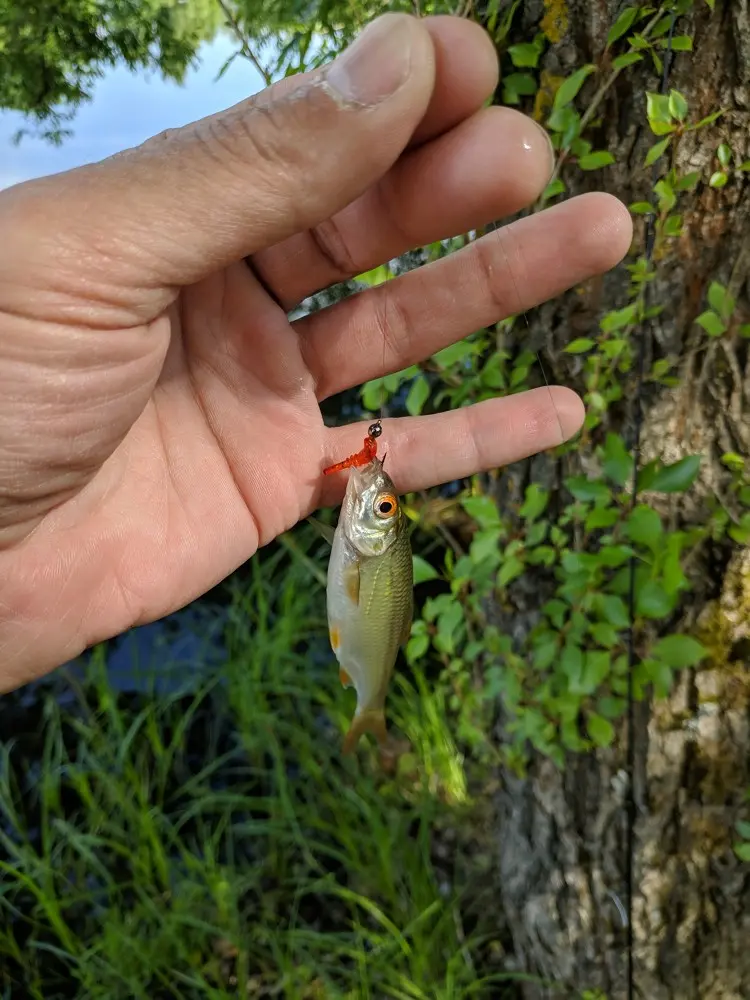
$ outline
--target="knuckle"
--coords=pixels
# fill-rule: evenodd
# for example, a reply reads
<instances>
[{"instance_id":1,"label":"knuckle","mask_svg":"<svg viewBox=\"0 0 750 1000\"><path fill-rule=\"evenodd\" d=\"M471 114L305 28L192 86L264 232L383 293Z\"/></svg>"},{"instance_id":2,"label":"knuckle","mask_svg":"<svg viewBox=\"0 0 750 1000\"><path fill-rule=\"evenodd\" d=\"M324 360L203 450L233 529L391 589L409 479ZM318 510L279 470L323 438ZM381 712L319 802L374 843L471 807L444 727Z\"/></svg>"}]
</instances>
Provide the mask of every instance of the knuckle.
<instances>
[{"instance_id":1,"label":"knuckle","mask_svg":"<svg viewBox=\"0 0 750 1000\"><path fill-rule=\"evenodd\" d=\"M512 311L510 289L516 287L511 268L510 257L505 244L514 241L510 230L498 230L476 241L473 245L480 286L494 312L503 318ZM498 257L502 258L502 267L498 267ZM521 305L519 300L519 310Z\"/></svg>"}]
</instances>

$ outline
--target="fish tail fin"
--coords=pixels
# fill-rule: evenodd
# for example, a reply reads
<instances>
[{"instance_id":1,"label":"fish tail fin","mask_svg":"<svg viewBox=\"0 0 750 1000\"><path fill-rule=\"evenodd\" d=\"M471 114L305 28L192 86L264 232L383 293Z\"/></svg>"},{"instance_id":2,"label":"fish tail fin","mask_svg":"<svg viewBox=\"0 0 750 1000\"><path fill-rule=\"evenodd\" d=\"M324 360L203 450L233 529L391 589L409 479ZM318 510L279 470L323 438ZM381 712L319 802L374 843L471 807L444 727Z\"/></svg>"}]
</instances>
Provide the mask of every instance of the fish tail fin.
<instances>
[{"instance_id":1,"label":"fish tail fin","mask_svg":"<svg viewBox=\"0 0 750 1000\"><path fill-rule=\"evenodd\" d=\"M364 711L355 715L343 742L343 753L347 755L353 752L362 736L366 733L374 735L381 747L387 743L388 739L384 710L381 708Z\"/></svg>"}]
</instances>

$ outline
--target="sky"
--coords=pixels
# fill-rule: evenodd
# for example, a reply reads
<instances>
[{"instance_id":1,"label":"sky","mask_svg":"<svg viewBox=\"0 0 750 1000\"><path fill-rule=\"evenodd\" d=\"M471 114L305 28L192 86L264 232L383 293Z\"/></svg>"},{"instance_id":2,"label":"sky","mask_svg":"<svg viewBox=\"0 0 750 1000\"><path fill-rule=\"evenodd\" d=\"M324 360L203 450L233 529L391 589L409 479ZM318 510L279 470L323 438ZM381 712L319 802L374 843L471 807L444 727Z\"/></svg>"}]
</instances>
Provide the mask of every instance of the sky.
<instances>
[{"instance_id":1,"label":"sky","mask_svg":"<svg viewBox=\"0 0 750 1000\"><path fill-rule=\"evenodd\" d=\"M233 39L221 36L201 50L199 68L190 71L182 85L165 81L158 74L132 73L124 67L111 70L95 86L92 100L80 108L70 127L74 133L60 147L26 136L17 147L12 144L12 136L24 123L21 115L0 110L0 188L98 160L137 144L167 128L178 127L232 105L262 89L263 84L259 74L245 58L237 57L219 82L215 79L222 65L237 47Z\"/></svg>"}]
</instances>

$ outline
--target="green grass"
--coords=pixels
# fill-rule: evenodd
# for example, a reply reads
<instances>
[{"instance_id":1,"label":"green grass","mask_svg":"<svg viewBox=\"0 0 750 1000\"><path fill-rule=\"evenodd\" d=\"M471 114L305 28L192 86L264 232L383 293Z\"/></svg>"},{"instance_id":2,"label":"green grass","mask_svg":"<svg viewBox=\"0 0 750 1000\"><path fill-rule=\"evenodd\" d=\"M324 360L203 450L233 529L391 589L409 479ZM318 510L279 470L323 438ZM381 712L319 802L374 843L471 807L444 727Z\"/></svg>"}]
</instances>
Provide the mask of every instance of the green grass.
<instances>
[{"instance_id":1,"label":"green grass","mask_svg":"<svg viewBox=\"0 0 750 1000\"><path fill-rule=\"evenodd\" d=\"M0 746L0 998L201 998L250 997L445 1000L518 995L502 964L501 921L486 874L492 858L478 848L477 817L441 695L423 677L399 677L390 699L389 715L415 747L394 777L380 773L372 746L353 759L340 757L341 739L353 711L353 694L341 688L326 637L324 592L302 555L320 560L308 535L296 533L299 553L282 546L259 555L231 584L226 661L196 693L126 697L115 693L107 682L106 649L97 650L73 708L63 711L51 694L44 703L37 730Z\"/></svg>"}]
</instances>

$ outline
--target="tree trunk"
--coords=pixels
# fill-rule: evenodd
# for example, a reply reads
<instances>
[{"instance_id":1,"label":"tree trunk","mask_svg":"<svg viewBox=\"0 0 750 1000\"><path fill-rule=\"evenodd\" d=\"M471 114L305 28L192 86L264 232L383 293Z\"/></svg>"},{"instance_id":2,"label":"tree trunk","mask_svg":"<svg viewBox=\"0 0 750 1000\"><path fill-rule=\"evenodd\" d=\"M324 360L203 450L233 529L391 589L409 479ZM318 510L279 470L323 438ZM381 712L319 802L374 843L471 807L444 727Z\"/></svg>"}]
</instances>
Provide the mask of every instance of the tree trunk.
<instances>
[{"instance_id":1,"label":"tree trunk","mask_svg":"<svg viewBox=\"0 0 750 1000\"><path fill-rule=\"evenodd\" d=\"M689 592L675 630L691 630L711 651L700 669L683 673L668 699L636 705L635 840L633 954L636 995L655 1000L747 1000L750 996L750 868L733 853L734 830L750 780L750 549L707 541L695 552ZM698 487L668 509L674 526L705 523L710 500L725 489L728 474L718 459L727 451L750 455L750 355L736 328L750 319L746 282L750 251L750 201L745 174L731 172L728 184L715 190L704 181L718 166L716 147L727 142L739 161L750 157L750 7L748 0L717 0L714 12L701 0L690 14L677 18L676 34L693 36L695 50L675 52L668 85L687 97L692 122L722 107L729 110L716 124L687 134L679 145L677 168L701 171L702 182L684 198L684 233L659 262L649 301L665 306L661 316L635 335L647 337L647 364L659 357L678 358L679 387L649 389L644 395L643 461L658 455L668 462L698 451L705 456ZM611 750L568 758L563 772L537 754L524 779L504 772L496 802L500 894L520 967L576 991L602 989L609 1000L626 997L626 794L625 725ZM646 123L646 91L658 91L660 82L649 59L622 72L598 109L599 126L585 134L597 149L610 149L617 162L604 170L586 174L574 166L563 171L569 195L602 187L629 203L651 197L650 170L643 166L645 154L656 139ZM598 62L622 5L614 0L528 1L511 32L511 42L533 39L542 17L551 41L539 65L548 75L565 76L586 62ZM579 363L560 349L572 339L590 333L606 311L624 306L628 274L623 268L539 309L531 319L531 346L544 348L556 381L578 386ZM739 301L730 333L712 341L696 323L712 279L727 285ZM555 481L551 460L541 458L509 472L506 482L536 480ZM533 625L531 611L495 608L495 620L516 630ZM606 428L625 433L629 413L610 409ZM577 107L583 109L603 78L600 73L582 89ZM523 987L529 1000L560 994L534 984ZM637 221L635 241L642 248L643 225ZM497 740L506 739L501 718Z\"/></svg>"}]
</instances>

